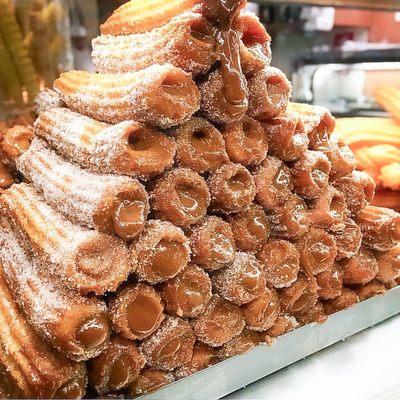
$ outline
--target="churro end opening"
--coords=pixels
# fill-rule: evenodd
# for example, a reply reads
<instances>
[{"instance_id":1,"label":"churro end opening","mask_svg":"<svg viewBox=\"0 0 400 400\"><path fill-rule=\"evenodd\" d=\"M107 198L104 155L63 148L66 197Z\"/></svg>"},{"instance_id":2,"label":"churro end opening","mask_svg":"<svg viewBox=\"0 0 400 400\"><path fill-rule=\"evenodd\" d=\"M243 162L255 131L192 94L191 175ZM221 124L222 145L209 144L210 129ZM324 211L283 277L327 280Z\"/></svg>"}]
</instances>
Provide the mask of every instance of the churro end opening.
<instances>
[{"instance_id":1,"label":"churro end opening","mask_svg":"<svg viewBox=\"0 0 400 400\"><path fill-rule=\"evenodd\" d=\"M164 93L171 96L178 97L182 97L184 94L182 90L183 88L183 84L181 78L175 74L171 73L169 73L163 80L161 84L161 88Z\"/></svg>"},{"instance_id":2,"label":"churro end opening","mask_svg":"<svg viewBox=\"0 0 400 400\"><path fill-rule=\"evenodd\" d=\"M202 201L204 193L193 185L188 183L181 183L176 185L176 191L180 204L182 211L186 214L192 217L196 218L203 213L204 204L203 206Z\"/></svg>"},{"instance_id":3,"label":"churro end opening","mask_svg":"<svg viewBox=\"0 0 400 400\"><path fill-rule=\"evenodd\" d=\"M173 358L176 354L181 348L182 346L182 341L180 337L173 339L165 344L161 350L159 354L159 359L163 360L164 359L168 359Z\"/></svg>"},{"instance_id":4,"label":"churro end opening","mask_svg":"<svg viewBox=\"0 0 400 400\"><path fill-rule=\"evenodd\" d=\"M151 260L152 268L155 272L164 278L168 279L172 278L186 265L187 261L187 251L184 245L176 240L172 240L165 238L161 239L155 248L154 253Z\"/></svg>"},{"instance_id":5,"label":"churro end opening","mask_svg":"<svg viewBox=\"0 0 400 400\"><path fill-rule=\"evenodd\" d=\"M128 384L130 380L131 370L130 365L132 364L132 360L125 354L123 354L114 361L111 366L109 373L108 388L112 391L117 391L123 388Z\"/></svg>"},{"instance_id":6,"label":"churro end opening","mask_svg":"<svg viewBox=\"0 0 400 400\"><path fill-rule=\"evenodd\" d=\"M102 316L95 316L97 317L92 317L84 321L79 328L76 335L76 339L88 350L92 350L102 346L108 339L109 335L109 325L107 320Z\"/></svg>"},{"instance_id":7,"label":"churro end opening","mask_svg":"<svg viewBox=\"0 0 400 400\"><path fill-rule=\"evenodd\" d=\"M246 190L247 186L248 188L249 181L248 177L243 171L239 171L231 177L228 181L228 187L233 191L241 191Z\"/></svg>"},{"instance_id":8,"label":"churro end opening","mask_svg":"<svg viewBox=\"0 0 400 400\"><path fill-rule=\"evenodd\" d=\"M142 152L147 151L153 148L156 144L155 136L151 130L145 128L133 129L128 136L128 144L130 149L137 152Z\"/></svg>"}]
</instances>

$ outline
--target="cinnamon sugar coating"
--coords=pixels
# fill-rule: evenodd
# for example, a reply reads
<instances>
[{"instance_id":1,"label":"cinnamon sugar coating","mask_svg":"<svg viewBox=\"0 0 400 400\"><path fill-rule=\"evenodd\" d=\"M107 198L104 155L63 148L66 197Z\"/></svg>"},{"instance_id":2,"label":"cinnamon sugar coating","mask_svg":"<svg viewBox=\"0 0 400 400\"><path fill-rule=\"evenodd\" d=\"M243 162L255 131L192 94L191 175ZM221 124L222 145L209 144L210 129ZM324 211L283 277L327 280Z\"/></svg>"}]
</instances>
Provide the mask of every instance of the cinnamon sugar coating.
<instances>
[{"instance_id":1,"label":"cinnamon sugar coating","mask_svg":"<svg viewBox=\"0 0 400 400\"><path fill-rule=\"evenodd\" d=\"M235 246L234 237L230 225L219 217L213 216L207 216L201 221L189 229L190 244L193 262L197 264L207 271L214 271L223 268L232 263L235 257Z\"/></svg>"},{"instance_id":2,"label":"cinnamon sugar coating","mask_svg":"<svg viewBox=\"0 0 400 400\"><path fill-rule=\"evenodd\" d=\"M322 302L321 301L317 301L315 305L311 307L311 309L304 313L300 313L297 317L298 322L302 325L306 325L311 323L315 323L322 324L327 321L327 316L325 313L324 307Z\"/></svg>"},{"instance_id":3,"label":"cinnamon sugar coating","mask_svg":"<svg viewBox=\"0 0 400 400\"><path fill-rule=\"evenodd\" d=\"M151 206L154 213L157 218L168 221L178 226L184 227L188 227L200 221L206 215L207 209L210 203L210 193L207 185L204 179L196 173L186 168L177 168L166 174L157 181L150 195Z\"/></svg>"},{"instance_id":4,"label":"cinnamon sugar coating","mask_svg":"<svg viewBox=\"0 0 400 400\"><path fill-rule=\"evenodd\" d=\"M154 369L146 368L140 373L138 377L129 387L127 392L130 397L134 398L139 397L146 394L152 393L171 383L175 381L174 375L170 372Z\"/></svg>"},{"instance_id":5,"label":"cinnamon sugar coating","mask_svg":"<svg viewBox=\"0 0 400 400\"><path fill-rule=\"evenodd\" d=\"M59 108L66 107L65 102L64 104L57 92L51 89L46 88L39 93L36 97L34 101L34 110L36 115L38 116L48 110L55 108Z\"/></svg>"},{"instance_id":6,"label":"cinnamon sugar coating","mask_svg":"<svg viewBox=\"0 0 400 400\"><path fill-rule=\"evenodd\" d=\"M374 280L364 285L360 285L353 287L353 289L356 293L358 296L360 301L363 301L375 296L385 294L387 290L384 284L376 280Z\"/></svg>"},{"instance_id":7,"label":"cinnamon sugar coating","mask_svg":"<svg viewBox=\"0 0 400 400\"><path fill-rule=\"evenodd\" d=\"M353 306L359 302L360 300L357 294L353 291L347 288L343 288L341 295L334 299L324 302L324 308L326 315L330 315L340 311L344 310Z\"/></svg>"},{"instance_id":8,"label":"cinnamon sugar coating","mask_svg":"<svg viewBox=\"0 0 400 400\"><path fill-rule=\"evenodd\" d=\"M230 161L226 151L225 141L220 132L211 124L203 118L194 117L172 131L174 137L177 145L176 161L179 166L189 168L199 173L212 172Z\"/></svg>"},{"instance_id":9,"label":"cinnamon sugar coating","mask_svg":"<svg viewBox=\"0 0 400 400\"><path fill-rule=\"evenodd\" d=\"M329 269L315 276L319 287L318 292L319 297L324 300L328 300L333 299L337 297L341 294L343 286L343 271L338 263L334 263Z\"/></svg>"},{"instance_id":10,"label":"cinnamon sugar coating","mask_svg":"<svg viewBox=\"0 0 400 400\"><path fill-rule=\"evenodd\" d=\"M332 168L330 175L330 180L334 181L340 178L351 174L355 169L357 165L357 160L349 146L348 146L342 141L331 138L330 141L330 150L327 155L331 163Z\"/></svg>"},{"instance_id":11,"label":"cinnamon sugar coating","mask_svg":"<svg viewBox=\"0 0 400 400\"><path fill-rule=\"evenodd\" d=\"M285 314L281 314L276 319L273 326L266 331L261 333L260 334L262 341L268 343L270 340L286 334L287 333L299 327L299 324L296 319L292 316Z\"/></svg>"},{"instance_id":12,"label":"cinnamon sugar coating","mask_svg":"<svg viewBox=\"0 0 400 400\"><path fill-rule=\"evenodd\" d=\"M182 319L167 316L160 328L149 338L143 341L140 348L147 361L147 365L151 367L167 371L171 371L186 364L192 358L194 345L196 337L189 323Z\"/></svg>"},{"instance_id":13,"label":"cinnamon sugar coating","mask_svg":"<svg viewBox=\"0 0 400 400\"><path fill-rule=\"evenodd\" d=\"M394 281L400 278L400 244L390 250L385 252L376 252L375 254L378 264L378 273L376 277L377 280L385 284L389 284Z\"/></svg>"},{"instance_id":14,"label":"cinnamon sugar coating","mask_svg":"<svg viewBox=\"0 0 400 400\"><path fill-rule=\"evenodd\" d=\"M362 239L362 235L361 228L357 225L355 221L349 218L345 218L344 222L339 222L331 226L330 233L334 236L337 246L337 253L336 260L340 260L344 258L350 258L357 254L361 246Z\"/></svg>"},{"instance_id":15,"label":"cinnamon sugar coating","mask_svg":"<svg viewBox=\"0 0 400 400\"><path fill-rule=\"evenodd\" d=\"M227 343L220 348L217 353L220 360L224 360L232 357L246 353L255 347L260 343L259 335L254 331L245 328L241 334L237 336Z\"/></svg>"}]
</instances>

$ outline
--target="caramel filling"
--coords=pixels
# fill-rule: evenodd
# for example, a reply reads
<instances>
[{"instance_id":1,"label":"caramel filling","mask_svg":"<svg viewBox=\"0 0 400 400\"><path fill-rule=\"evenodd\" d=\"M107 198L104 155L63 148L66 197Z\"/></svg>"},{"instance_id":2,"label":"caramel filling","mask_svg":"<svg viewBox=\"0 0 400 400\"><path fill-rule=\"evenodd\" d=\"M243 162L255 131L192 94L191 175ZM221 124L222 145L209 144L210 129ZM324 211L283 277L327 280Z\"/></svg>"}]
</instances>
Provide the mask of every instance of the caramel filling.
<instances>
[{"instance_id":1,"label":"caramel filling","mask_svg":"<svg viewBox=\"0 0 400 400\"><path fill-rule=\"evenodd\" d=\"M176 192L178 196L181 208L183 212L193 218L197 218L202 215L204 209L204 205L200 201L201 197L203 197L201 193L195 188L188 185L176 186Z\"/></svg>"},{"instance_id":2,"label":"caramel filling","mask_svg":"<svg viewBox=\"0 0 400 400\"><path fill-rule=\"evenodd\" d=\"M198 281L192 280L192 277L186 277L181 280L179 287L178 298L179 304L187 304L191 309L195 309L203 305L207 296L207 292L200 286Z\"/></svg>"},{"instance_id":3,"label":"caramel filling","mask_svg":"<svg viewBox=\"0 0 400 400\"><path fill-rule=\"evenodd\" d=\"M134 239L142 230L146 221L146 204L139 200L130 200L126 199L124 200L119 200L115 201L111 209L111 214L116 234L126 240Z\"/></svg>"},{"instance_id":4,"label":"caramel filling","mask_svg":"<svg viewBox=\"0 0 400 400\"><path fill-rule=\"evenodd\" d=\"M174 357L178 352L181 348L183 343L182 342L181 338L175 338L167 343L161 350L159 354L159 359L163 360L164 359L170 359Z\"/></svg>"},{"instance_id":5,"label":"caramel filling","mask_svg":"<svg viewBox=\"0 0 400 400\"><path fill-rule=\"evenodd\" d=\"M241 284L249 293L253 293L257 291L259 288L259 279L261 275L261 271L256 267L253 265L249 263L247 263L241 274L241 276L240 280Z\"/></svg>"},{"instance_id":6,"label":"caramel filling","mask_svg":"<svg viewBox=\"0 0 400 400\"><path fill-rule=\"evenodd\" d=\"M245 190L247 186L247 178L243 173L239 172L229 179L227 182L229 189L235 192L239 192Z\"/></svg>"},{"instance_id":7,"label":"caramel filling","mask_svg":"<svg viewBox=\"0 0 400 400\"><path fill-rule=\"evenodd\" d=\"M120 390L128 384L131 378L130 373L131 375L130 365L132 361L127 355L123 354L113 362L110 369L108 383L108 389L112 391L116 391Z\"/></svg>"},{"instance_id":8,"label":"caramel filling","mask_svg":"<svg viewBox=\"0 0 400 400\"><path fill-rule=\"evenodd\" d=\"M210 255L211 259L223 264L231 261L233 257L235 252L234 243L224 234L223 230L217 228L212 232L210 234Z\"/></svg>"},{"instance_id":9,"label":"caramel filling","mask_svg":"<svg viewBox=\"0 0 400 400\"><path fill-rule=\"evenodd\" d=\"M108 339L109 335L109 328L108 323L104 317L99 316L97 317L92 317L83 322L76 334L76 339L88 350L92 350L99 347L105 343Z\"/></svg>"},{"instance_id":10,"label":"caramel filling","mask_svg":"<svg viewBox=\"0 0 400 400\"><path fill-rule=\"evenodd\" d=\"M315 167L315 168L311 173L311 177L314 183L320 188L324 188L326 185L328 181L328 169L326 168L321 164L320 164Z\"/></svg>"},{"instance_id":11,"label":"caramel filling","mask_svg":"<svg viewBox=\"0 0 400 400\"><path fill-rule=\"evenodd\" d=\"M247 229L252 236L256 238L261 240L266 238L268 234L269 229L268 228L268 222L265 216L261 215L254 215L248 220L247 225Z\"/></svg>"},{"instance_id":12,"label":"caramel filling","mask_svg":"<svg viewBox=\"0 0 400 400\"><path fill-rule=\"evenodd\" d=\"M281 99L284 93L286 92L283 80L281 78L277 76L272 76L274 77L270 77L267 81L267 92L269 97L272 104L279 104L281 103Z\"/></svg>"},{"instance_id":13,"label":"caramel filling","mask_svg":"<svg viewBox=\"0 0 400 400\"><path fill-rule=\"evenodd\" d=\"M146 334L154 330L159 320L162 313L162 309L158 303L150 295L144 294L138 294L134 300L127 307L127 317L130 329L131 329L133 334L138 335Z\"/></svg>"},{"instance_id":14,"label":"caramel filling","mask_svg":"<svg viewBox=\"0 0 400 400\"><path fill-rule=\"evenodd\" d=\"M185 248L183 244L176 241L166 239L162 239L157 245L154 250L154 253L151 260L151 268L158 274L164 278L171 278L175 276L182 268L185 264L187 260L187 253Z\"/></svg>"},{"instance_id":15,"label":"caramel filling","mask_svg":"<svg viewBox=\"0 0 400 400\"><path fill-rule=\"evenodd\" d=\"M85 379L80 377L72 379L60 387L57 391L54 396L55 399L80 399L84 396L85 392Z\"/></svg>"},{"instance_id":16,"label":"caramel filling","mask_svg":"<svg viewBox=\"0 0 400 400\"><path fill-rule=\"evenodd\" d=\"M286 191L289 185L290 181L290 173L287 169L282 166L280 167L279 167L275 175L272 183L275 188L279 191Z\"/></svg>"},{"instance_id":17,"label":"caramel filling","mask_svg":"<svg viewBox=\"0 0 400 400\"><path fill-rule=\"evenodd\" d=\"M191 139L191 144L197 153L204 154L208 154L213 152L213 146L215 146L213 139L211 134L204 129L199 129L194 132L193 133Z\"/></svg>"}]
</instances>

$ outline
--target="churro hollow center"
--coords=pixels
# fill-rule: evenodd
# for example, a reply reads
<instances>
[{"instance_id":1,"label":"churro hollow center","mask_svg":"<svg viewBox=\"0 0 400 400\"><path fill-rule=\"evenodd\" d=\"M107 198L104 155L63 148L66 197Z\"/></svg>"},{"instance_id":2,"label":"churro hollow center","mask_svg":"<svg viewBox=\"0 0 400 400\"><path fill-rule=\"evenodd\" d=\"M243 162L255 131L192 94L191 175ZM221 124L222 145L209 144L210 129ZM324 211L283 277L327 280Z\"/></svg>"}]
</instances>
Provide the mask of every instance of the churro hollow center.
<instances>
[{"instance_id":1,"label":"churro hollow center","mask_svg":"<svg viewBox=\"0 0 400 400\"><path fill-rule=\"evenodd\" d=\"M238 192L245 191L248 186L249 182L249 178L248 177L244 172L240 171L239 171L231 177L227 182L228 188L234 192Z\"/></svg>"},{"instance_id":2,"label":"churro hollow center","mask_svg":"<svg viewBox=\"0 0 400 400\"><path fill-rule=\"evenodd\" d=\"M246 47L253 47L257 45L263 45L267 40L268 42L269 37L265 30L260 27L262 26L255 24L250 24L244 31L242 37L242 41Z\"/></svg>"},{"instance_id":3,"label":"churro hollow center","mask_svg":"<svg viewBox=\"0 0 400 400\"><path fill-rule=\"evenodd\" d=\"M192 280L193 276L185 276L180 282L177 292L178 304L187 304L190 308L195 309L200 306L204 304L205 300L207 297L207 289L197 281Z\"/></svg>"},{"instance_id":4,"label":"churro hollow center","mask_svg":"<svg viewBox=\"0 0 400 400\"><path fill-rule=\"evenodd\" d=\"M267 237L269 230L268 222L266 216L261 213L257 213L259 214L251 215L248 219L247 224L247 228L250 234L254 237L260 239L264 239Z\"/></svg>"},{"instance_id":5,"label":"churro hollow center","mask_svg":"<svg viewBox=\"0 0 400 400\"><path fill-rule=\"evenodd\" d=\"M143 128L138 128L140 129L136 129L129 134L128 139L129 148L135 152L147 152L151 151L155 147L157 147L156 136L154 133L147 129Z\"/></svg>"},{"instance_id":6,"label":"churro hollow center","mask_svg":"<svg viewBox=\"0 0 400 400\"><path fill-rule=\"evenodd\" d=\"M194 131L191 138L191 144L196 151L200 153L205 153L210 151L210 148L214 143L212 135L206 128L199 128Z\"/></svg>"},{"instance_id":7,"label":"churro hollow center","mask_svg":"<svg viewBox=\"0 0 400 400\"><path fill-rule=\"evenodd\" d=\"M173 240L166 239L162 239L156 246L153 252L151 259L151 268L158 274L164 278L171 278L175 276L183 267L186 263L187 259L187 252L183 244L177 241Z\"/></svg>"},{"instance_id":8,"label":"churro hollow center","mask_svg":"<svg viewBox=\"0 0 400 400\"><path fill-rule=\"evenodd\" d=\"M182 342L181 338L177 338L173 339L165 344L162 348L159 353L159 357L161 360L166 359L172 358L178 353L181 348L183 343Z\"/></svg>"},{"instance_id":9,"label":"churro hollow center","mask_svg":"<svg viewBox=\"0 0 400 400\"><path fill-rule=\"evenodd\" d=\"M127 309L127 317L129 326L133 333L141 335L146 334L153 331L157 324L159 320L162 313L162 309L156 299L149 295L144 293L142 293L137 295L133 301L128 304Z\"/></svg>"},{"instance_id":10,"label":"churro hollow center","mask_svg":"<svg viewBox=\"0 0 400 400\"><path fill-rule=\"evenodd\" d=\"M185 86L184 82L177 75L176 77L173 73L169 73L164 79L161 83L161 90L167 95L180 98L184 95L183 91Z\"/></svg>"},{"instance_id":11,"label":"churro hollow center","mask_svg":"<svg viewBox=\"0 0 400 400\"><path fill-rule=\"evenodd\" d=\"M254 265L250 263L247 263L243 269L241 273L240 281L242 286L250 293L252 293L256 292L259 288L261 271Z\"/></svg>"},{"instance_id":12,"label":"churro hollow center","mask_svg":"<svg viewBox=\"0 0 400 400\"><path fill-rule=\"evenodd\" d=\"M343 214L344 213L346 208L346 204L342 196L338 195L333 195L331 200L330 203L330 210L332 214L335 218L340 218Z\"/></svg>"},{"instance_id":13,"label":"churro hollow center","mask_svg":"<svg viewBox=\"0 0 400 400\"><path fill-rule=\"evenodd\" d=\"M130 365L132 364L132 360L125 354L123 354L115 360L110 367L108 383L108 388L112 391L116 391L120 390L128 384L130 379L131 371Z\"/></svg>"},{"instance_id":14,"label":"churro hollow center","mask_svg":"<svg viewBox=\"0 0 400 400\"><path fill-rule=\"evenodd\" d=\"M206 206L205 202L204 195L200 190L192 185L186 184L177 184L176 187L176 191L180 204L180 206L183 212L193 218L197 218L202 215Z\"/></svg>"},{"instance_id":15,"label":"churro hollow center","mask_svg":"<svg viewBox=\"0 0 400 400\"><path fill-rule=\"evenodd\" d=\"M76 334L76 338L80 343L84 345L86 349L91 350L99 347L103 344L108 340L109 332L109 328L107 320L101 316L92 317L84 321L78 330Z\"/></svg>"}]
</instances>

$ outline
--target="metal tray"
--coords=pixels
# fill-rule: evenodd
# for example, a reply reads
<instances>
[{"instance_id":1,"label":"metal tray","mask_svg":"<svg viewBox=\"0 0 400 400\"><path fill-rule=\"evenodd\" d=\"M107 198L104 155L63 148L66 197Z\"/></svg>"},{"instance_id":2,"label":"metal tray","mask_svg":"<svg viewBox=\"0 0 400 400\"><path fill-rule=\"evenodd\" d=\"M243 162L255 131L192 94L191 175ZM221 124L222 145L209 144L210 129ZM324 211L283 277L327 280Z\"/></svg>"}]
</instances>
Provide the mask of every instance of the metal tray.
<instances>
[{"instance_id":1,"label":"metal tray","mask_svg":"<svg viewBox=\"0 0 400 400\"><path fill-rule=\"evenodd\" d=\"M396 287L382 296L378 296L362 302L351 308L332 315L324 325L312 324L300 328L277 339L275 344L271 347L261 345L246 354L234 357L165 387L154 393L140 397L141 400L155 399L160 400L168 399L181 400L216 400L248 385L283 368L346 338L400 313L400 287Z\"/></svg>"}]
</instances>

